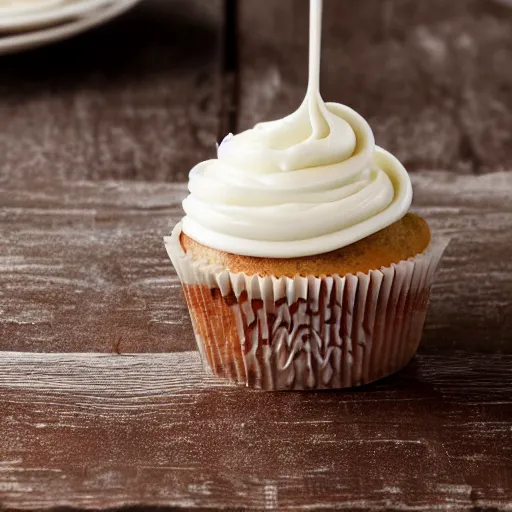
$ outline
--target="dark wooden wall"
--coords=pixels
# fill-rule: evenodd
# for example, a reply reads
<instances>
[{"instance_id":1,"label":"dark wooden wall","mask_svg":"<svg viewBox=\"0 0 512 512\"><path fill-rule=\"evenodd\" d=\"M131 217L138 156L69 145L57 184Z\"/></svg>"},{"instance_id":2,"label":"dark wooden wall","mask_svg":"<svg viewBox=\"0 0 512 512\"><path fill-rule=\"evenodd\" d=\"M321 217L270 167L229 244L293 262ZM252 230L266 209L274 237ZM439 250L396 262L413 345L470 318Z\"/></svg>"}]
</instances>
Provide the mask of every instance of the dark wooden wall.
<instances>
[{"instance_id":1,"label":"dark wooden wall","mask_svg":"<svg viewBox=\"0 0 512 512\"><path fill-rule=\"evenodd\" d=\"M236 33L238 66L226 70L224 36L225 4L220 0L147 0L122 19L70 41L20 55L2 57L0 149L3 159L0 176L6 178L99 179L131 179L149 181L184 181L192 164L214 154L214 143L231 124L242 130L261 120L279 117L295 109L303 97L307 78L307 1L298 0L239 0ZM325 0L322 90L325 100L344 102L358 110L370 121L379 144L397 154L411 171L425 169L478 173L510 169L512 162L511 65L512 57L511 11L492 0L381 0ZM235 123L224 121L231 108L235 108ZM235 82L235 102L229 100Z\"/></svg>"},{"instance_id":2,"label":"dark wooden wall","mask_svg":"<svg viewBox=\"0 0 512 512\"><path fill-rule=\"evenodd\" d=\"M324 7L324 26L321 92L326 100L343 102L353 107L368 119L375 132L377 143L395 153L410 170L435 169L474 173L503 170L512 168L512 93L511 89L512 35L510 28L512 11L492 1L468 0L405 0L359 1L326 0ZM263 1L241 0L240 5L240 73L242 92L239 114L240 128L247 128L259 120L281 116L293 110L302 100L307 80L307 57L308 3L300 0Z\"/></svg>"}]
</instances>

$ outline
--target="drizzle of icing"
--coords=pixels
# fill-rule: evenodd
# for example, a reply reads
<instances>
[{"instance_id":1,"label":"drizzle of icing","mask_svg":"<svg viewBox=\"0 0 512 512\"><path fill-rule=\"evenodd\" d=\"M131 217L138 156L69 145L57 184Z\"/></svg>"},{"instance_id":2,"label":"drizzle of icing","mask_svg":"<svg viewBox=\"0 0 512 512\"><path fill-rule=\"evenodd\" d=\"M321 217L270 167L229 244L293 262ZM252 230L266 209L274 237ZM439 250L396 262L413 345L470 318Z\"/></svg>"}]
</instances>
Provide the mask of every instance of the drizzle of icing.
<instances>
[{"instance_id":1,"label":"drizzle of icing","mask_svg":"<svg viewBox=\"0 0 512 512\"><path fill-rule=\"evenodd\" d=\"M319 91L322 0L311 0L310 28L309 83L305 98L298 110L283 119L262 123L235 136L229 134L218 147L218 158L200 163L190 173L189 186L190 194L182 204L187 215L183 220L183 232L200 243L231 253L259 257L298 257L324 253L349 245L386 227L401 218L408 211L412 198L412 186L406 170L394 156L375 145L373 133L367 122L350 107L335 103L324 103Z\"/></svg>"}]
</instances>

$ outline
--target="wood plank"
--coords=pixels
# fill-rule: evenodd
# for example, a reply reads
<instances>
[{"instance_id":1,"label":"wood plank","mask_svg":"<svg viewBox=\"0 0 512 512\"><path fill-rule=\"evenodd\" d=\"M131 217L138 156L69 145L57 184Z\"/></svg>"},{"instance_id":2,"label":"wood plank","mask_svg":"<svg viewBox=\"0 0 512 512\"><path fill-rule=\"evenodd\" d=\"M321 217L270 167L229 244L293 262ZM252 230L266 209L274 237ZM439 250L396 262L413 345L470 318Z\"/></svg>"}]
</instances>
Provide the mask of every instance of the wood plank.
<instances>
[{"instance_id":1,"label":"wood plank","mask_svg":"<svg viewBox=\"0 0 512 512\"><path fill-rule=\"evenodd\" d=\"M181 200L186 192L186 185L176 185L111 182L101 183L83 182L51 183L29 187L16 185L2 189L0 203L6 206L0 213L3 237L1 241L0 330L0 346L3 350L42 351L158 352L191 349L195 343L177 277L165 251L162 238L181 217Z\"/></svg>"},{"instance_id":2,"label":"wood plank","mask_svg":"<svg viewBox=\"0 0 512 512\"><path fill-rule=\"evenodd\" d=\"M378 144L396 154L410 170L439 168L462 172L482 172L512 168L512 97L510 93L512 50L512 10L492 1L468 0L447 1L388 0L377 2L373 0L325 0L322 75L322 92L325 100L342 102L356 109L371 123ZM304 96L307 79L307 3L293 0L265 0L265 9L251 0L240 0L240 49L241 85L239 127L245 129L260 121L282 117L297 108Z\"/></svg>"},{"instance_id":3,"label":"wood plank","mask_svg":"<svg viewBox=\"0 0 512 512\"><path fill-rule=\"evenodd\" d=\"M176 354L130 355L0 353L0 506L36 509L59 506L96 508L143 504L185 508L266 508L288 510L328 508L358 510L460 510L501 508L512 505L512 395L512 356L466 354L423 355L399 375L350 393L263 393L226 385L204 374L196 352Z\"/></svg>"},{"instance_id":4,"label":"wood plank","mask_svg":"<svg viewBox=\"0 0 512 512\"><path fill-rule=\"evenodd\" d=\"M435 232L451 238L451 243L445 255L433 289L432 299L423 340L423 349L436 348L458 348L470 350L474 349L488 352L501 351L512 353L512 248L512 206L510 200L512 189L512 173L506 172L477 176L453 175L449 172L426 172L413 175L414 201L415 210L427 219Z\"/></svg>"},{"instance_id":5,"label":"wood plank","mask_svg":"<svg viewBox=\"0 0 512 512\"><path fill-rule=\"evenodd\" d=\"M213 157L219 126L219 88L221 61L222 0L172 0L145 0L131 12L102 27L68 41L22 54L1 57L0 92L0 156L0 179L7 177L23 182L44 176L50 179L92 179L183 180L197 160Z\"/></svg>"},{"instance_id":6,"label":"wood plank","mask_svg":"<svg viewBox=\"0 0 512 512\"><path fill-rule=\"evenodd\" d=\"M187 193L185 185L118 182L41 182L22 186L15 183L0 186L0 233L0 350L69 352L86 351L111 352L162 352L193 349L195 345L188 316L177 278L163 247L162 238L182 216L181 201ZM413 174L415 210L427 218L436 234L448 236L452 239L434 285L431 306L424 335L423 350L442 348L512 352L512 237L512 206L512 172L477 176L427 170Z\"/></svg>"}]
</instances>

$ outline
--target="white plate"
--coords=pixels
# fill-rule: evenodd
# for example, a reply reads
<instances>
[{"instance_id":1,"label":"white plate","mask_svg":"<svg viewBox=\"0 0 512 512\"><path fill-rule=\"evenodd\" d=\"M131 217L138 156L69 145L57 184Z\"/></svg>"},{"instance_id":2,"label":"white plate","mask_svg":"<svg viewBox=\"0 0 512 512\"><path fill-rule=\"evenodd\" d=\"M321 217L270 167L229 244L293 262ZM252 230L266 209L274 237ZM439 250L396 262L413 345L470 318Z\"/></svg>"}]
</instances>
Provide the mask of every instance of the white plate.
<instances>
[{"instance_id":1,"label":"white plate","mask_svg":"<svg viewBox=\"0 0 512 512\"><path fill-rule=\"evenodd\" d=\"M0 55L5 54L14 53L33 48L66 39L73 36L86 31L122 14L139 2L141 0L115 0L114 4L110 4L106 7L100 8L90 13L85 17L59 26L36 31L24 34L11 35L7 36L0 36Z\"/></svg>"},{"instance_id":2,"label":"white plate","mask_svg":"<svg viewBox=\"0 0 512 512\"><path fill-rule=\"evenodd\" d=\"M75 18L83 16L94 10L117 1L115 0L33 0L31 2L11 5L5 4L0 0L0 31L16 31L31 30L50 25L55 25L69 20Z\"/></svg>"},{"instance_id":3,"label":"white plate","mask_svg":"<svg viewBox=\"0 0 512 512\"><path fill-rule=\"evenodd\" d=\"M54 7L59 4L61 4L68 0L0 0L0 17L23 14L29 12L35 12Z\"/></svg>"}]
</instances>

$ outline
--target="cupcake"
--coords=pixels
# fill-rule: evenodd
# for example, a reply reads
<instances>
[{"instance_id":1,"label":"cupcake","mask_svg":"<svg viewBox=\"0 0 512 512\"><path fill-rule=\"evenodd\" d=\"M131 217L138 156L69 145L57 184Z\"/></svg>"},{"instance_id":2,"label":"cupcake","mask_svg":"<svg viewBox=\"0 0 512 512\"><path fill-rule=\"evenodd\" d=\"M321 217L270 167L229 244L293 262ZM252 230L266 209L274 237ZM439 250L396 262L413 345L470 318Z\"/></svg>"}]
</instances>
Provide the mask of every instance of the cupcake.
<instances>
[{"instance_id":1,"label":"cupcake","mask_svg":"<svg viewBox=\"0 0 512 512\"><path fill-rule=\"evenodd\" d=\"M217 376L256 388L271 389L336 389L362 385L394 373L409 363L418 347L427 310L429 291L446 242L432 238L427 222L409 212L413 192L407 171L393 155L376 146L371 128L361 115L344 105L323 102L317 87L318 79L311 79L305 99L297 111L282 120L263 123L235 136L230 135L218 146L217 158L200 163L190 172L188 197L182 202L186 215L165 240L166 248L181 280L198 346L205 366Z\"/></svg>"},{"instance_id":2,"label":"cupcake","mask_svg":"<svg viewBox=\"0 0 512 512\"><path fill-rule=\"evenodd\" d=\"M358 386L392 374L409 363L419 344L435 269L445 247L444 241L433 239L426 221L408 212L412 197L410 178L398 159L375 145L372 131L364 119L348 107L332 103L324 104L317 100L318 113L329 128L326 136L312 139L303 125L310 116L306 101L298 112L281 121L261 124L239 135L227 137L218 148L218 158L201 163L190 172L190 195L184 200L185 217L165 240L166 248L182 282L199 350L206 367L219 377L262 389L330 389ZM288 129L307 136L292 138ZM353 140L348 148L342 147L347 138ZM309 144L322 147L307 152Z\"/></svg>"}]
</instances>

